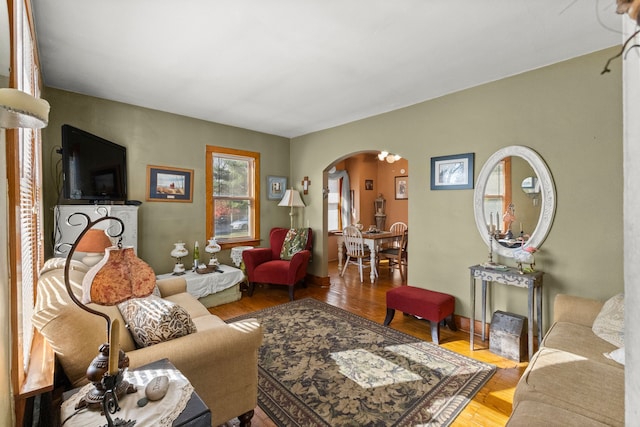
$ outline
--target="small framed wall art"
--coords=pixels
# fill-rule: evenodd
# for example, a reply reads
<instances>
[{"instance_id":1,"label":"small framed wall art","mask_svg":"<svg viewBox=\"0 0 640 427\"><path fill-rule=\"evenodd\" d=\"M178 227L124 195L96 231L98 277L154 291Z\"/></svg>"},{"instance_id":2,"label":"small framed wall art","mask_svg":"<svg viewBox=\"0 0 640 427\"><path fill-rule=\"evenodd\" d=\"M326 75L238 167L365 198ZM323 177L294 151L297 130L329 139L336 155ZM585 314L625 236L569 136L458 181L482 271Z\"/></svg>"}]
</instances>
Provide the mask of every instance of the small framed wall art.
<instances>
[{"instance_id":1,"label":"small framed wall art","mask_svg":"<svg viewBox=\"0 0 640 427\"><path fill-rule=\"evenodd\" d=\"M287 178L279 176L267 176L267 198L270 200L281 200L286 190L287 186Z\"/></svg>"},{"instance_id":2,"label":"small framed wall art","mask_svg":"<svg viewBox=\"0 0 640 427\"><path fill-rule=\"evenodd\" d=\"M474 153L466 153L462 154L436 157L431 157L431 190L473 189L474 165Z\"/></svg>"},{"instance_id":3,"label":"small framed wall art","mask_svg":"<svg viewBox=\"0 0 640 427\"><path fill-rule=\"evenodd\" d=\"M365 182L365 190L373 190L373 180L369 179L366 179Z\"/></svg>"},{"instance_id":4,"label":"small framed wall art","mask_svg":"<svg viewBox=\"0 0 640 427\"><path fill-rule=\"evenodd\" d=\"M408 176L395 176L395 200L404 200L408 199Z\"/></svg>"},{"instance_id":5,"label":"small framed wall art","mask_svg":"<svg viewBox=\"0 0 640 427\"><path fill-rule=\"evenodd\" d=\"M147 165L147 190L146 201L153 201L182 202L192 202L193 198L193 169L184 169L162 166L157 166Z\"/></svg>"}]
</instances>

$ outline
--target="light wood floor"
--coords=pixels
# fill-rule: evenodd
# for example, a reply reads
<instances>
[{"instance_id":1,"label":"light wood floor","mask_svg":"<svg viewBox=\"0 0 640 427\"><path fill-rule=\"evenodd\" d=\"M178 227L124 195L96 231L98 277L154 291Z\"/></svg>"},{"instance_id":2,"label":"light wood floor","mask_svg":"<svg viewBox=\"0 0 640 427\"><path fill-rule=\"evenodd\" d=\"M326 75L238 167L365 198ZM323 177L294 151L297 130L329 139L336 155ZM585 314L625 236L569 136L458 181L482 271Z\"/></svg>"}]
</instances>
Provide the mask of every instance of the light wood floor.
<instances>
[{"instance_id":1,"label":"light wood floor","mask_svg":"<svg viewBox=\"0 0 640 427\"><path fill-rule=\"evenodd\" d=\"M488 342L482 343L479 337L475 341L476 351L470 352L468 331L453 332L444 326L441 330L440 343L443 347L469 357L498 366L495 374L466 407L452 425L457 426L480 426L485 427L504 426L511 411L514 388L528 363L519 363L500 357L488 351ZM360 284L357 268L350 266L342 279L338 274L337 265L334 263L329 265L330 286L323 287L310 285L306 288L297 287L295 293L296 299L310 297L323 301L379 323L383 322L386 313L385 294L387 290L402 285L400 275L397 269L391 274L388 268L381 267L379 279L373 285L369 282L367 270L365 282ZM288 302L288 295L286 287L272 286L257 286L253 296L249 298L244 292L241 300L209 309L212 313L226 320L247 313ZM409 316L402 316L397 312L391 327L426 341L431 341L429 322ZM276 426L258 406L252 422L252 427L271 427Z\"/></svg>"}]
</instances>

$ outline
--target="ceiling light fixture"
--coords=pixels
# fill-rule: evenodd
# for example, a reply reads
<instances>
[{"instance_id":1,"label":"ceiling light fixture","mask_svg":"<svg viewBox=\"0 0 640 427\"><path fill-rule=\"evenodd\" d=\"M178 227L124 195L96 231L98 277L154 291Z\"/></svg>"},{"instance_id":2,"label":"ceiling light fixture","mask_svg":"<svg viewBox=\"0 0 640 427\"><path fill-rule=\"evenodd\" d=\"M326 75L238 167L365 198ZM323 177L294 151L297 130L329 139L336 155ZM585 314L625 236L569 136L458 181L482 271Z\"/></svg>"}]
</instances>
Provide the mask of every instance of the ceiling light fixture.
<instances>
[{"instance_id":1,"label":"ceiling light fixture","mask_svg":"<svg viewBox=\"0 0 640 427\"><path fill-rule=\"evenodd\" d=\"M392 154L387 151L381 151L377 156L380 161L386 161L389 163L393 163L396 161L400 160L402 157L396 154Z\"/></svg>"}]
</instances>

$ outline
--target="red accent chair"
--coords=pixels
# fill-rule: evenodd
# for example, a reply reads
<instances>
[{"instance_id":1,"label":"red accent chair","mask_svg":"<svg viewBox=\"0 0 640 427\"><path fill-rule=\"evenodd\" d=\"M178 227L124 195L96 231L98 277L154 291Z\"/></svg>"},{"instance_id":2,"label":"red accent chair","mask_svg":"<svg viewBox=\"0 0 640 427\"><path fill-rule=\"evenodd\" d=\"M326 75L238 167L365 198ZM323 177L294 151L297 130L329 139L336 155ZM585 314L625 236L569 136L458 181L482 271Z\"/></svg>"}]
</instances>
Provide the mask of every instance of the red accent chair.
<instances>
[{"instance_id":1,"label":"red accent chair","mask_svg":"<svg viewBox=\"0 0 640 427\"><path fill-rule=\"evenodd\" d=\"M289 286L289 300L294 301L294 286L305 279L307 268L311 255L312 233L311 227L308 230L308 237L305 249L294 254L291 260L282 260L280 256L283 244L289 228L273 228L270 233L270 248L256 248L243 251L242 255L249 284L248 296L252 296L256 283L262 283Z\"/></svg>"}]
</instances>

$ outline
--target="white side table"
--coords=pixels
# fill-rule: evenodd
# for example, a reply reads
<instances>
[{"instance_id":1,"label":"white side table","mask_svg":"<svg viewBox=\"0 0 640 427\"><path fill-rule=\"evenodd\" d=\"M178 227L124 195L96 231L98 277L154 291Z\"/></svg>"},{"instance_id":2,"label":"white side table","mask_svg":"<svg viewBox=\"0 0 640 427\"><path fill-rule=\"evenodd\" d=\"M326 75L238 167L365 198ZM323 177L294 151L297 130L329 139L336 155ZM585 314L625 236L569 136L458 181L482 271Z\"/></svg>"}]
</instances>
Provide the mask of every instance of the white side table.
<instances>
[{"instance_id":1,"label":"white side table","mask_svg":"<svg viewBox=\"0 0 640 427\"><path fill-rule=\"evenodd\" d=\"M205 274L200 274L193 271L187 271L184 275L176 276L171 273L164 274L156 276L159 279L163 279L175 277L181 277L186 280L187 290L190 294L199 299L200 298L223 291L239 283L244 281L245 277L243 272L239 269L226 265L222 264L218 267L223 273L214 272Z\"/></svg>"},{"instance_id":2,"label":"white side table","mask_svg":"<svg viewBox=\"0 0 640 427\"><path fill-rule=\"evenodd\" d=\"M233 247L231 250L231 255L230 255L233 262L236 267L241 267L243 261L242 254L245 250L251 249L255 248L252 246L236 246L238 247Z\"/></svg>"}]
</instances>

